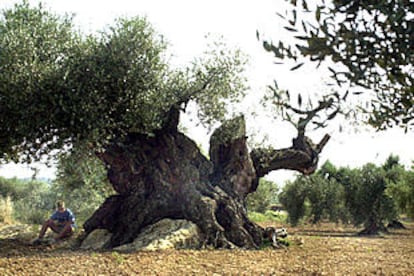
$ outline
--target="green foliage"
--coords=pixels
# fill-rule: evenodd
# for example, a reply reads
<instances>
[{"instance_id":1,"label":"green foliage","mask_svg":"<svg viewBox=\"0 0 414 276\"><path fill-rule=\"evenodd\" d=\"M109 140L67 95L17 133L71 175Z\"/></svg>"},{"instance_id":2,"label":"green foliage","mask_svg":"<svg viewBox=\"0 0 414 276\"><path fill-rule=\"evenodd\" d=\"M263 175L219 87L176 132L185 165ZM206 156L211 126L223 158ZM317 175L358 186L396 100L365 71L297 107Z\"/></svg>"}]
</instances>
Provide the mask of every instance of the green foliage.
<instances>
[{"instance_id":1,"label":"green foliage","mask_svg":"<svg viewBox=\"0 0 414 276\"><path fill-rule=\"evenodd\" d=\"M273 182L262 178L260 181L256 191L252 193L247 196L247 209L252 212L265 213L269 208L271 204L277 203L277 199L278 189L277 184Z\"/></svg>"},{"instance_id":2,"label":"green foliage","mask_svg":"<svg viewBox=\"0 0 414 276\"><path fill-rule=\"evenodd\" d=\"M317 223L323 219L327 219L330 221L338 223L340 221L347 223L349 218L344 202L344 189L342 185L333 179L325 178L321 177L318 173L314 175L309 178L310 184L308 195L307 197L309 201L310 205L310 215L312 218L312 223Z\"/></svg>"},{"instance_id":3,"label":"green foliage","mask_svg":"<svg viewBox=\"0 0 414 276\"><path fill-rule=\"evenodd\" d=\"M97 191L102 194L109 194L113 193L113 189L109 183L106 175L107 171L102 161L96 157L96 156L88 147L79 147L74 149L69 153L60 155L58 161L56 178L53 184L57 184L58 183L68 190L86 187L91 190Z\"/></svg>"},{"instance_id":4,"label":"green foliage","mask_svg":"<svg viewBox=\"0 0 414 276\"><path fill-rule=\"evenodd\" d=\"M398 156L391 155L381 167L369 164L357 169L337 168L328 161L314 174L308 177L300 176L295 181L287 183L279 197L289 215L289 221L295 225L305 216L309 216L314 224L323 219L335 222L341 221L345 223L351 222L356 226L364 225L367 229L373 225L383 227L385 223L398 218L398 213L406 213L412 216L414 208L414 175L412 171L407 171L400 165Z\"/></svg>"},{"instance_id":5,"label":"green foliage","mask_svg":"<svg viewBox=\"0 0 414 276\"><path fill-rule=\"evenodd\" d=\"M25 187L26 183L26 181L20 180L16 178L9 179L3 178L5 177L0 177L0 195L4 198L10 196L13 201L23 198L27 195L25 192L26 191Z\"/></svg>"},{"instance_id":6,"label":"green foliage","mask_svg":"<svg viewBox=\"0 0 414 276\"><path fill-rule=\"evenodd\" d=\"M287 222L287 217L286 213L282 212L277 212L269 210L268 210L263 213L262 213L251 211L248 212L248 216L250 220L257 223L268 222L275 222L283 224Z\"/></svg>"},{"instance_id":7,"label":"green foliage","mask_svg":"<svg viewBox=\"0 0 414 276\"><path fill-rule=\"evenodd\" d=\"M118 265L121 265L125 260L124 256L119 253L115 251L111 253L112 258L116 261Z\"/></svg>"},{"instance_id":8,"label":"green foliage","mask_svg":"<svg viewBox=\"0 0 414 276\"><path fill-rule=\"evenodd\" d=\"M97 35L84 35L74 29L71 18L57 16L41 7L31 7L26 1L9 10L4 10L0 16L0 66L1 70L0 85L0 160L21 159L25 161L38 160L42 155L74 148L86 144L98 150L117 138L132 132L151 135L163 125L170 108L182 108L191 100L198 104L201 122L210 123L224 119L228 104L236 101L244 94L245 80L241 75L245 62L244 58L238 50L228 50L221 42L187 68L171 69L165 55L166 44L161 36L157 34L145 18L122 18Z\"/></svg>"},{"instance_id":9,"label":"green foliage","mask_svg":"<svg viewBox=\"0 0 414 276\"><path fill-rule=\"evenodd\" d=\"M278 240L278 244L282 245L283 246L287 247L291 246L292 242L287 238L279 238Z\"/></svg>"},{"instance_id":10,"label":"green foliage","mask_svg":"<svg viewBox=\"0 0 414 276\"><path fill-rule=\"evenodd\" d=\"M392 169L397 168L404 169L402 165L400 163L399 156L398 156L391 154L386 160L382 167L386 172L390 172Z\"/></svg>"},{"instance_id":11,"label":"green foliage","mask_svg":"<svg viewBox=\"0 0 414 276\"><path fill-rule=\"evenodd\" d=\"M338 170L328 159L320 168L317 173L322 177L325 178L331 178L338 175ZM337 178L336 180L338 180Z\"/></svg>"},{"instance_id":12,"label":"green foliage","mask_svg":"<svg viewBox=\"0 0 414 276\"><path fill-rule=\"evenodd\" d=\"M109 195L114 194L112 187L109 183L106 174L106 170L102 162L93 154L85 148L77 148L69 154L63 155L59 158L59 162L57 168L57 178L52 182L51 192L56 199L63 199L68 207L74 212L79 225L83 223L103 202Z\"/></svg>"},{"instance_id":13,"label":"green foliage","mask_svg":"<svg viewBox=\"0 0 414 276\"><path fill-rule=\"evenodd\" d=\"M376 97L367 103L368 107L363 107L370 117L369 123L378 128L383 129L397 124L407 128L413 125L414 115L414 88L413 61L414 55L412 39L414 35L414 22L412 16L414 12L414 5L409 1L404 0L371 2L354 0L346 1L314 1L309 6L306 0L296 1L287 0L289 7L285 15L279 14L286 24L285 29L291 32L295 42L289 45L286 41L272 42L265 41L263 45L266 50L273 53L277 59L292 59L298 64L291 69L296 70L307 60L315 61L319 64L333 62L341 65L338 69L329 67L332 80L339 85L349 84L356 87L369 89L375 92ZM359 90L353 89L355 94L361 94Z\"/></svg>"},{"instance_id":14,"label":"green foliage","mask_svg":"<svg viewBox=\"0 0 414 276\"><path fill-rule=\"evenodd\" d=\"M23 188L17 198L13 198L14 210L14 215L15 219L23 223L34 224L41 224L50 214L50 212L54 210L54 203L56 199L53 196L50 190L50 185L47 183L35 180L23 182L22 186Z\"/></svg>"},{"instance_id":15,"label":"green foliage","mask_svg":"<svg viewBox=\"0 0 414 276\"><path fill-rule=\"evenodd\" d=\"M287 184L280 196L280 200L288 212L290 222L294 225L298 223L304 216L309 216L312 223L317 223L324 219L334 222L341 222L347 223L349 219L349 215L346 209L344 201L345 195L343 186L333 178L328 177L337 170L330 162L326 162L318 172L310 176L299 176L294 181Z\"/></svg>"},{"instance_id":16,"label":"green foliage","mask_svg":"<svg viewBox=\"0 0 414 276\"><path fill-rule=\"evenodd\" d=\"M0 16L0 66L1 70L0 81L0 103L2 107L0 113L0 158L6 157L16 159L18 152L22 152L26 155L36 155L36 151L42 152L42 146L49 142L55 145L59 142L53 140L53 131L59 136L59 127L56 123L58 118L66 118L58 111L63 107L58 104L57 94L61 94L62 72L61 68L64 63L71 58L70 53L77 41L77 34L73 32L70 18L64 17L58 17L40 8L30 8L26 1L21 4L17 4L14 9L4 10Z\"/></svg>"},{"instance_id":17,"label":"green foliage","mask_svg":"<svg viewBox=\"0 0 414 276\"><path fill-rule=\"evenodd\" d=\"M278 237L277 242L279 246L287 247L291 246L292 242L287 238L279 238ZM261 250L268 248L274 248L273 242L269 239L263 239L262 243L260 247Z\"/></svg>"},{"instance_id":18,"label":"green foliage","mask_svg":"<svg viewBox=\"0 0 414 276\"><path fill-rule=\"evenodd\" d=\"M385 192L387 185L387 183L384 170L372 164L367 164L360 170L356 172L357 174L354 180L346 192L349 193L348 200L346 203L352 216L352 220L355 226L363 224L366 228L373 224L380 226L384 225L385 222L396 218L397 216L394 203L391 197L388 196Z\"/></svg>"},{"instance_id":19,"label":"green foliage","mask_svg":"<svg viewBox=\"0 0 414 276\"><path fill-rule=\"evenodd\" d=\"M28 181L22 180L15 178L10 179L0 178L0 197L7 198L8 196L13 204L13 218L24 223L42 223L46 217L47 213L53 208L53 198L51 198L51 194L49 188L49 184L39 181L34 180Z\"/></svg>"},{"instance_id":20,"label":"green foliage","mask_svg":"<svg viewBox=\"0 0 414 276\"><path fill-rule=\"evenodd\" d=\"M403 166L399 164L399 160L398 156L391 155L386 161L383 167L386 173L387 185L386 194L392 198L396 205L400 214L407 214L409 217L414 218L414 170L406 171Z\"/></svg>"},{"instance_id":21,"label":"green foliage","mask_svg":"<svg viewBox=\"0 0 414 276\"><path fill-rule=\"evenodd\" d=\"M279 90L276 80L273 86L269 85L265 95L263 98L262 103L265 107L270 106L272 113L286 121L291 123L300 133L304 132L308 125L312 125L314 129L323 128L327 126L329 121L335 119L338 114L344 114L341 107L341 104L344 100L338 92L334 92L316 96L311 94L307 95L307 100L299 93L295 94L286 90Z\"/></svg>"},{"instance_id":22,"label":"green foliage","mask_svg":"<svg viewBox=\"0 0 414 276\"><path fill-rule=\"evenodd\" d=\"M288 221L294 226L298 224L301 218L303 218L306 210L305 205L305 201L308 191L306 186L302 185L302 181L295 181L291 182L287 182L282 191L279 195L279 200L289 214Z\"/></svg>"},{"instance_id":23,"label":"green foliage","mask_svg":"<svg viewBox=\"0 0 414 276\"><path fill-rule=\"evenodd\" d=\"M414 172L411 171L404 174L399 181L389 183L387 187L386 193L392 198L396 205L400 214L407 214L410 218L414 218Z\"/></svg>"},{"instance_id":24,"label":"green foliage","mask_svg":"<svg viewBox=\"0 0 414 276\"><path fill-rule=\"evenodd\" d=\"M413 219L414 219L414 171L409 171L405 176L405 182L407 187L405 191L406 191L406 195L405 203L406 201L405 208L404 208L406 213Z\"/></svg>"}]
</instances>

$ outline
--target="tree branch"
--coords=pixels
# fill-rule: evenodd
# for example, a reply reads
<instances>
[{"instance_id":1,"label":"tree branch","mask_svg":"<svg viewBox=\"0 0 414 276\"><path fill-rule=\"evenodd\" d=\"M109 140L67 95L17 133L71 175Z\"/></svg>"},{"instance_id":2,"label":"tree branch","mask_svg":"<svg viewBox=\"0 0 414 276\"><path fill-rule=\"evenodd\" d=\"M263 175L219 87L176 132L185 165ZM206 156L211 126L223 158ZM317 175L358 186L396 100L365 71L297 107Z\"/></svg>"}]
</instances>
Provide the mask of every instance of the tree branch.
<instances>
[{"instance_id":1,"label":"tree branch","mask_svg":"<svg viewBox=\"0 0 414 276\"><path fill-rule=\"evenodd\" d=\"M294 139L292 147L281 149L262 149L254 149L250 154L252 160L255 168L257 177L262 177L274 170L285 169L298 171L307 175L312 173L316 170L319 154L330 139L330 135L326 134L320 142L320 143L316 145L308 138L304 136L300 137Z\"/></svg>"}]
</instances>

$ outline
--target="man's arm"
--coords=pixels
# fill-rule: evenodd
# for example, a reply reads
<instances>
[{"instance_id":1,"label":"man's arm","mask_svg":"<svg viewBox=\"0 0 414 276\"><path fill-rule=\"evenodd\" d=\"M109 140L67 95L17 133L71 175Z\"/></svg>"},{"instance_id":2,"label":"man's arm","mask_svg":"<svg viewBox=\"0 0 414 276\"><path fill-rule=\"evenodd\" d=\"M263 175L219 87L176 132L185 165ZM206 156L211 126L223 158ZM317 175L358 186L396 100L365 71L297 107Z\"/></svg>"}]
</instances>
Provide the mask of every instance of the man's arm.
<instances>
[{"instance_id":1,"label":"man's arm","mask_svg":"<svg viewBox=\"0 0 414 276\"><path fill-rule=\"evenodd\" d=\"M63 223L64 227L62 229L58 234L55 239L58 240L72 233L72 221L68 220L64 222Z\"/></svg>"}]
</instances>

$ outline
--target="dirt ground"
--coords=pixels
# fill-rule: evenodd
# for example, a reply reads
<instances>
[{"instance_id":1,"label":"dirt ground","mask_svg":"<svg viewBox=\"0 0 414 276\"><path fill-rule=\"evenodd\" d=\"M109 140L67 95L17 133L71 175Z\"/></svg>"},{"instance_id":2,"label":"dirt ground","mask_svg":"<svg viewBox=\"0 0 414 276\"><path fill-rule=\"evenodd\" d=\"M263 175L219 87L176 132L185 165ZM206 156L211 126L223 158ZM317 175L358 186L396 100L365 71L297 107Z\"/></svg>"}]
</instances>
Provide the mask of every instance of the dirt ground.
<instances>
[{"instance_id":1,"label":"dirt ground","mask_svg":"<svg viewBox=\"0 0 414 276\"><path fill-rule=\"evenodd\" d=\"M278 249L266 248L259 250L175 250L152 252L139 252L127 254L122 254L114 252L98 252L64 249L56 245L35 247L28 245L27 240L14 237L10 234L5 238L0 236L0 275L178 275L318 275L414 275L414 224L407 224L408 230L393 230L390 234L379 237L360 237L356 236L357 229L340 227L333 225L324 224L319 226L306 226L298 228L287 228L290 234L289 239L292 244L286 249ZM0 228L0 234L5 231L6 227Z\"/></svg>"}]
</instances>

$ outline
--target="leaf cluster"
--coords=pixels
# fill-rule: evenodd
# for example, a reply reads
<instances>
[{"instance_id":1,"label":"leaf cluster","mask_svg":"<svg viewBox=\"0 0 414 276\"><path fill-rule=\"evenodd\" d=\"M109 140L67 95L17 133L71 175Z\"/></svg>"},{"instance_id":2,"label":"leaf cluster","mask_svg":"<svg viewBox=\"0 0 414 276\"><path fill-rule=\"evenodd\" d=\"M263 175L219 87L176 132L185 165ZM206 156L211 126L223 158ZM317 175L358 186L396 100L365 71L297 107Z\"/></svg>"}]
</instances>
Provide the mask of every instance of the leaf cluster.
<instances>
[{"instance_id":1,"label":"leaf cluster","mask_svg":"<svg viewBox=\"0 0 414 276\"><path fill-rule=\"evenodd\" d=\"M256 192L252 193L247 196L247 209L251 212L265 213L269 208L271 204L276 204L277 202L278 186L274 182L261 178L258 186Z\"/></svg>"},{"instance_id":2,"label":"leaf cluster","mask_svg":"<svg viewBox=\"0 0 414 276\"><path fill-rule=\"evenodd\" d=\"M317 173L309 177L301 176L297 178L292 182L287 183L280 196L281 200L289 215L290 222L295 225L305 216L309 217L312 223L317 223L323 220L328 220L336 223L340 221L347 223L349 218L349 216L344 203L345 192L343 187L333 179L329 179L323 176L320 170Z\"/></svg>"},{"instance_id":3,"label":"leaf cluster","mask_svg":"<svg viewBox=\"0 0 414 276\"><path fill-rule=\"evenodd\" d=\"M377 128L382 129L395 125L399 125L407 128L412 127L414 119L414 67L414 22L413 18L414 8L412 1L404 0L391 1L387 0L377 1L333 1L323 0L310 3L305 0L296 1L286 0L291 6L284 14L279 14L285 24L285 29L292 33L295 43L290 44L285 41L274 42L264 41L263 45L266 50L273 53L277 59L292 59L298 63L291 70L295 70L303 65L305 59L309 59L319 64L333 62L343 66L329 68L332 80L340 86L348 84L359 87L359 92L354 88L354 94L360 94L361 89L373 91L376 97L362 109L370 115L369 123Z\"/></svg>"},{"instance_id":4,"label":"leaf cluster","mask_svg":"<svg viewBox=\"0 0 414 276\"><path fill-rule=\"evenodd\" d=\"M59 111L61 107L56 103L52 104L59 100L54 96L59 89L60 72L62 65L69 57L69 53L76 43L77 35L72 30L71 18L55 16L40 8L31 8L25 3L16 5L15 9L5 10L0 17L0 127L0 157L16 158L18 152L22 152L26 155L36 155L36 151L41 151L42 146L53 140L53 136L62 128L57 123L59 117L63 120L68 120Z\"/></svg>"},{"instance_id":5,"label":"leaf cluster","mask_svg":"<svg viewBox=\"0 0 414 276\"><path fill-rule=\"evenodd\" d=\"M347 113L342 110L341 103L346 99L347 94L342 96L336 92L329 93L316 98L310 95L305 99L300 92L293 96L288 90L279 89L277 82L275 80L274 85L269 85L266 93L263 99L263 106L271 106L276 114L281 116L282 119L290 123L297 129L299 134L303 135L310 124L315 129L327 127L329 121L333 120L340 114L347 116Z\"/></svg>"},{"instance_id":6,"label":"leaf cluster","mask_svg":"<svg viewBox=\"0 0 414 276\"><path fill-rule=\"evenodd\" d=\"M141 17L121 18L102 32L91 34L84 34L74 28L71 17L56 15L40 6L32 7L25 1L11 9L2 11L0 19L0 106L0 159L29 161L38 159L54 150L68 150L84 143L97 150L129 133L152 134L163 126L171 109L184 110L189 101L195 101L199 107L199 118L208 125L224 118L229 103L237 101L244 93L245 81L241 74L246 60L238 50L228 50L222 42L186 68L174 69L169 66L166 54L167 44L162 36L157 33L146 19Z\"/></svg>"}]
</instances>

